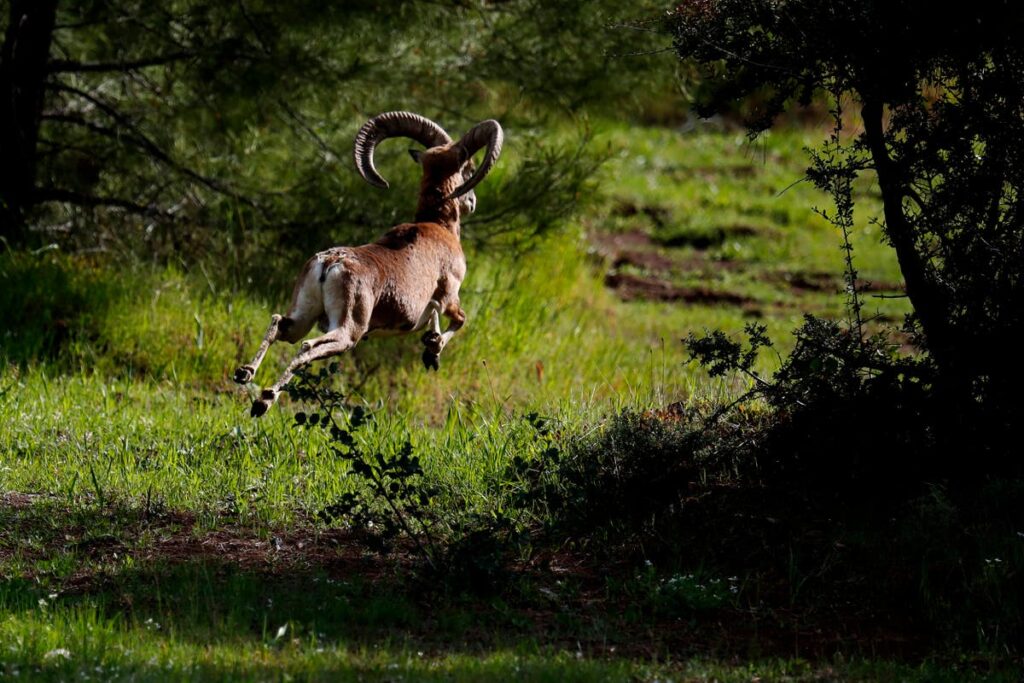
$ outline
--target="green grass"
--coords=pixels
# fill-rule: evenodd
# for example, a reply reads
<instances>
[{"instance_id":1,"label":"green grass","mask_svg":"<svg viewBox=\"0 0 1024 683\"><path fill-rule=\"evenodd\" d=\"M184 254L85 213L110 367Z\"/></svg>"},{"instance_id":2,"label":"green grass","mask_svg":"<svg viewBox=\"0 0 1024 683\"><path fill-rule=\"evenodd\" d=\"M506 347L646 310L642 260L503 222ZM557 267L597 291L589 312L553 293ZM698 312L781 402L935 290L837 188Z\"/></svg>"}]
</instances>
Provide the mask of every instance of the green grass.
<instances>
[{"instance_id":1,"label":"green grass","mask_svg":"<svg viewBox=\"0 0 1024 683\"><path fill-rule=\"evenodd\" d=\"M812 209L831 209L828 198L801 179L808 163L805 150L820 143L820 130L784 130L768 133L752 143L742 131L680 134L664 130L652 132L638 140L634 129L623 126L608 133L613 145L629 146L616 165L609 167L613 201L661 210L657 221L643 214L613 218L610 228L618 230L644 230L663 243L688 243L717 237L705 254L709 260L735 264L737 269L722 269L713 275L722 286L770 304L840 315L843 299L830 293L796 294L783 285L781 276L805 273L831 273L841 287L843 264L840 233ZM857 185L854 242L856 266L865 281L898 284L902 281L894 255L882 242L881 227L872 220L881 213L877 189L867 179ZM909 310L902 301L868 299L867 314L901 315ZM584 219L594 230L610 227L603 217ZM699 251L685 247L680 255L692 257ZM687 273L678 273L679 279L687 280Z\"/></svg>"},{"instance_id":2,"label":"green grass","mask_svg":"<svg viewBox=\"0 0 1024 683\"><path fill-rule=\"evenodd\" d=\"M45 679L203 680L207 679L418 680L965 680L974 671L867 661L761 661L740 665L664 650L650 656L615 656L595 646L582 651L529 638L520 630L480 645L472 629L449 630L423 651L423 608L402 597L373 595L365 605L352 590L291 587L282 593L287 605L266 606L263 577L207 575L225 568L178 571L167 558L145 559L161 541L137 515L181 513L181 532L201 536L230 526L263 539L296 527L322 533L314 514L354 485L319 433L293 430L287 398L259 422L247 417L253 389L237 388L229 377L254 351L271 313L286 305L288 290L270 300L219 278L216 263L185 269L49 252L0 255L0 307L9 321L0 345L0 490L41 494L52 515L16 538L0 534L0 675ZM843 296L825 287L795 288L794 276L842 273L839 234L810 210L828 200L800 180L807 161L802 149L821 138L817 131L786 130L753 144L737 132L689 132L601 124L595 141L612 152L598 179L601 190L581 216L522 256L472 249L462 296L469 322L445 352L439 374L423 372L415 339L372 340L342 359L340 384L377 416L358 436L366 451L392 452L409 438L446 506L483 511L500 507L506 494L497 477L515 454L529 458L542 446L520 416L532 410L554 418L566 439L585 434L622 409L720 401L746 388L740 379L713 380L689 363L680 338L709 328L738 333L751 319L764 323L784 355L804 312L843 316ZM594 235L641 234L639 251L664 257L659 269L624 262L617 270L682 288L704 287L745 297L746 307L641 300L627 303L603 283L610 265ZM867 215L879 205L869 184L858 187L857 263L865 280L899 284L898 266ZM278 344L265 361L255 382L269 385L295 350ZM908 310L903 299L868 299L868 313L895 320ZM110 537L125 549L115 558L78 549ZM323 618L307 598L342 601L342 607ZM469 608L446 615L455 624L474 623L479 615ZM770 373L780 356L766 353L757 369ZM59 540L74 523L79 530L69 542ZM308 570L301 578L327 580Z\"/></svg>"},{"instance_id":3,"label":"green grass","mask_svg":"<svg viewBox=\"0 0 1024 683\"><path fill-rule=\"evenodd\" d=\"M319 574L288 577L247 573L219 565L198 564L159 573L126 572L116 591L99 591L84 597L12 581L0 583L0 676L30 680L272 680L453 681L506 680L545 681L930 681L1012 681L1017 672L982 659L912 665L858 657L811 661L795 655L782 659L754 656L744 663L688 654L685 647L664 650L656 658L615 656L618 642L597 631L588 639L569 639L545 626L525 636L533 624L517 624L509 610L497 600L483 609L457 606L425 611L394 595L375 593L364 585Z\"/></svg>"}]
</instances>

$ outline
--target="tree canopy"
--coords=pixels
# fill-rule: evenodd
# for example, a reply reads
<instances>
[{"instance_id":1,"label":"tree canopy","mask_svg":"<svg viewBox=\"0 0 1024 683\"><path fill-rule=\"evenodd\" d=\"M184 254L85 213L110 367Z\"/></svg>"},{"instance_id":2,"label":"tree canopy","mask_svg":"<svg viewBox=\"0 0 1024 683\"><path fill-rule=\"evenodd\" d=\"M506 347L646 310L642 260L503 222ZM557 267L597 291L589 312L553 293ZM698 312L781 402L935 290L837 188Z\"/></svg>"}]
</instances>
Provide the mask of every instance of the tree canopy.
<instances>
[{"instance_id":1,"label":"tree canopy","mask_svg":"<svg viewBox=\"0 0 1024 683\"><path fill-rule=\"evenodd\" d=\"M315 3L304 0L228 3L194 0L154 3L131 0L14 0L0 22L0 153L6 161L0 176L0 235L12 246L70 239L89 245L139 239L148 248L213 248L218 238L202 227L215 227L225 235L262 225L266 234L248 237L307 247L329 229L335 238L360 238L395 220L409 201L389 196L368 201L349 164L352 135L366 117L391 109L414 109L458 131L482 118L500 118L513 133L511 143L524 151L518 171L495 178L502 187L477 217L476 238L542 231L572 208L594 166L594 156L580 146L587 133L581 120L580 140L547 140L537 125L553 114L572 117L582 107L613 98L617 107L626 106L645 68L615 58L638 37L606 29L619 15L632 16L643 8L618 9L613 3L560 2L557 7L533 0L504 3L400 2L385 8L370 2Z\"/></svg>"},{"instance_id":2,"label":"tree canopy","mask_svg":"<svg viewBox=\"0 0 1024 683\"><path fill-rule=\"evenodd\" d=\"M679 4L668 20L677 55L699 66L701 83L696 107L704 114L741 107L752 135L768 129L781 112L827 92L837 105L853 106L859 116L850 141L841 154L811 170L809 178L826 189L833 189L836 176L872 173L882 196L885 235L897 255L915 313L910 324L935 365L937 387L960 398L959 408L982 402L998 407L1013 396L1022 376L1015 352L1024 329L1024 219L1021 192L1024 185L1024 47L1019 38L1024 27L1024 9L1010 0L988 0L941 12L923 0L817 2L813 0L692 0Z\"/></svg>"}]
</instances>

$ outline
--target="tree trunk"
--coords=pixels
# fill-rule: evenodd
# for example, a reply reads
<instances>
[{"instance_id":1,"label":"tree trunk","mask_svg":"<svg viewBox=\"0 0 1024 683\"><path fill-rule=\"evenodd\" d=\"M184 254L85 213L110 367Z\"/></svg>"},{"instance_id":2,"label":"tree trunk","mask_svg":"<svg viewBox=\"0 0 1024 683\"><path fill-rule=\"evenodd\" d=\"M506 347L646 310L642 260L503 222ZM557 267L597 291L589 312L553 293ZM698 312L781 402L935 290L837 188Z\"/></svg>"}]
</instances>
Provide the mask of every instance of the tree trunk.
<instances>
[{"instance_id":1,"label":"tree trunk","mask_svg":"<svg viewBox=\"0 0 1024 683\"><path fill-rule=\"evenodd\" d=\"M937 442L943 446L934 453L934 472L962 473L961 454L974 451L972 442L987 414L987 420L997 413L994 406L975 402L975 380L984 373L980 364L993 349L980 349L953 325L952 300L938 282L932 266L928 263L914 234L913 226L904 212L903 204L908 188L899 167L889 155L883 131L883 108L881 102L866 100L862 108L866 140L873 160L882 196L886 232L895 250L906 285L906 291L923 330L928 352L936 367L934 416ZM993 463L982 460L985 454L975 453L977 472L990 472Z\"/></svg>"},{"instance_id":2,"label":"tree trunk","mask_svg":"<svg viewBox=\"0 0 1024 683\"><path fill-rule=\"evenodd\" d=\"M43 105L44 88L58 0L11 0L9 22L0 51L0 234L12 247L25 241L25 209L32 205L36 178L37 143Z\"/></svg>"},{"instance_id":3,"label":"tree trunk","mask_svg":"<svg viewBox=\"0 0 1024 683\"><path fill-rule=\"evenodd\" d=\"M874 164L882 197L886 232L894 248L906 286L906 291L924 332L929 352L947 379L955 373L957 352L949 322L949 303L935 281L933 274L919 249L911 224L904 213L903 201L907 194L907 188L887 150L883 128L883 104L867 98L862 107L866 140Z\"/></svg>"}]
</instances>

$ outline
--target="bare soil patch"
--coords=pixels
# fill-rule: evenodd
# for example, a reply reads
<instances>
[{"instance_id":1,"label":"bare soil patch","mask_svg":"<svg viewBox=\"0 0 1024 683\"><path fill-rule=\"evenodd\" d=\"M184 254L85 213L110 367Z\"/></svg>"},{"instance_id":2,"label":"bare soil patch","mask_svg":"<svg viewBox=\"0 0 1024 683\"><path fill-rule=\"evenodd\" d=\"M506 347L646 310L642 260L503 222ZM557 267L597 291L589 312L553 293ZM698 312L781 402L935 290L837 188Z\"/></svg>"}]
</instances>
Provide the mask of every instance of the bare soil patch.
<instances>
[{"instance_id":1,"label":"bare soil patch","mask_svg":"<svg viewBox=\"0 0 1024 683\"><path fill-rule=\"evenodd\" d=\"M589 239L595 252L607 265L611 271L630 266L654 273L678 272L682 273L693 272L712 274L717 271L735 271L743 269L743 264L734 261L716 260L708 258L703 254L694 254L684 255L658 250L657 244L649 234L639 230L620 233L597 233L590 235Z\"/></svg>"},{"instance_id":2,"label":"bare soil patch","mask_svg":"<svg viewBox=\"0 0 1024 683\"><path fill-rule=\"evenodd\" d=\"M679 262L671 257L652 251L623 251L616 255L611 265L614 270L626 266L631 266L654 272L668 272L679 269Z\"/></svg>"},{"instance_id":3,"label":"bare soil patch","mask_svg":"<svg viewBox=\"0 0 1024 683\"><path fill-rule=\"evenodd\" d=\"M653 247L654 242L651 236L642 230L637 229L623 232L599 232L590 234L589 239L596 252L608 258L613 258L623 250L634 250Z\"/></svg>"},{"instance_id":4,"label":"bare soil patch","mask_svg":"<svg viewBox=\"0 0 1024 683\"><path fill-rule=\"evenodd\" d=\"M148 512L140 509L98 509L91 511L71 511L53 497L11 492L0 497L0 565L16 556L30 563L72 553L82 569L64 580L63 591L87 591L101 574L95 570L129 556L138 561L155 564L206 561L229 563L239 568L283 572L316 566L343 574L356 571L365 578L379 575L385 567L372 560L358 534L341 529L317 529L301 523L292 528L266 532L229 522L214 530L197 531L194 514L177 511Z\"/></svg>"},{"instance_id":5,"label":"bare soil patch","mask_svg":"<svg viewBox=\"0 0 1024 683\"><path fill-rule=\"evenodd\" d=\"M750 237L765 232L749 225L737 224L717 227L709 230L703 230L691 232L683 231L668 235L658 241L664 246L674 248L689 247L701 251L707 250L722 245L726 240Z\"/></svg>"},{"instance_id":6,"label":"bare soil patch","mask_svg":"<svg viewBox=\"0 0 1024 683\"><path fill-rule=\"evenodd\" d=\"M745 263L738 261L715 259L708 258L703 255L699 254L687 257L681 257L675 261L683 272L700 272L709 274L713 274L717 272L742 272L748 269Z\"/></svg>"},{"instance_id":7,"label":"bare soil patch","mask_svg":"<svg viewBox=\"0 0 1024 683\"><path fill-rule=\"evenodd\" d=\"M596 254L613 270L627 265L653 272L666 272L680 269L682 265L679 260L655 250L652 238L641 230L636 230L620 233L594 233L589 238Z\"/></svg>"},{"instance_id":8,"label":"bare soil patch","mask_svg":"<svg viewBox=\"0 0 1024 683\"><path fill-rule=\"evenodd\" d=\"M755 300L733 292L716 291L705 287L682 287L662 279L613 272L606 275L605 284L616 291L624 302L640 300L693 303L711 305L750 306L756 304Z\"/></svg>"},{"instance_id":9,"label":"bare soil patch","mask_svg":"<svg viewBox=\"0 0 1024 683\"><path fill-rule=\"evenodd\" d=\"M665 225L671 216L671 211L669 208L655 205L638 205L632 202L621 202L613 208L611 212L613 216L624 217L631 217L641 215L648 217L656 226Z\"/></svg>"},{"instance_id":10,"label":"bare soil patch","mask_svg":"<svg viewBox=\"0 0 1024 683\"><path fill-rule=\"evenodd\" d=\"M737 262L711 260L701 255L676 255L657 250L651 236L640 230L616 233L597 233L589 236L595 251L608 267L604 280L606 286L615 290L621 300L628 302L641 300L739 306L749 310L756 310L756 300L733 292L715 290L708 287L686 287L677 285L657 275L671 273L700 273L710 277L717 271L735 271L744 267ZM642 275L620 272L625 266L639 269L653 275Z\"/></svg>"},{"instance_id":11,"label":"bare soil patch","mask_svg":"<svg viewBox=\"0 0 1024 683\"><path fill-rule=\"evenodd\" d=\"M49 497L43 494L38 494L15 492L4 492L0 497L0 505L16 509L22 509L27 508L40 501L47 500Z\"/></svg>"}]
</instances>

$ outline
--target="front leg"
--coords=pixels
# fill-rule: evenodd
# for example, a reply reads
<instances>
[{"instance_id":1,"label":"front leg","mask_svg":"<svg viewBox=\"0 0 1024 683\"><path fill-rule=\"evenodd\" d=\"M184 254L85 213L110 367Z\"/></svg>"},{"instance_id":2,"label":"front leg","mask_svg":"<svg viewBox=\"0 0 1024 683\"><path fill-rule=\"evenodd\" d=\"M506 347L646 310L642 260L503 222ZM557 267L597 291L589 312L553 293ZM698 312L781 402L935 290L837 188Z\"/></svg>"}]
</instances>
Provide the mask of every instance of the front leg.
<instances>
[{"instance_id":1,"label":"front leg","mask_svg":"<svg viewBox=\"0 0 1024 683\"><path fill-rule=\"evenodd\" d=\"M429 325L434 325L442 309L441 303L435 299L431 299L428 303L421 315L410 331L413 332L421 330L425 328Z\"/></svg>"},{"instance_id":2,"label":"front leg","mask_svg":"<svg viewBox=\"0 0 1024 683\"><path fill-rule=\"evenodd\" d=\"M319 344L310 349L302 350L298 354L275 384L263 390L259 398L252 405L250 413L252 417L260 417L275 403L282 390L292 378L296 370L307 365L312 362L341 354L355 346L355 342L350 336L338 334L332 335L325 335Z\"/></svg>"},{"instance_id":3,"label":"front leg","mask_svg":"<svg viewBox=\"0 0 1024 683\"><path fill-rule=\"evenodd\" d=\"M432 316L429 329L421 338L425 348L423 355L423 361L426 369L439 370L439 355L457 331L465 324L466 316L458 302L452 302L444 312L450 320L448 327L442 335L440 328L440 321L436 311Z\"/></svg>"}]
</instances>

